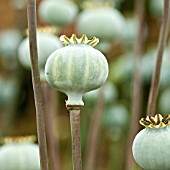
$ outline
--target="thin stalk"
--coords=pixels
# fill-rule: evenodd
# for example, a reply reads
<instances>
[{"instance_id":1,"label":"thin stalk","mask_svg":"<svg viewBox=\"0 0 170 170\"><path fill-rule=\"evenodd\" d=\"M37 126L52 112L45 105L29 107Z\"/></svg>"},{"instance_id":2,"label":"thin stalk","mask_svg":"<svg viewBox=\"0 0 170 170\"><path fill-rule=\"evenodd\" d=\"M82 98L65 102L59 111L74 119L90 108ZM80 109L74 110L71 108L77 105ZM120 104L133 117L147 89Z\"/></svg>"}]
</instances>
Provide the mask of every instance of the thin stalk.
<instances>
[{"instance_id":1,"label":"thin stalk","mask_svg":"<svg viewBox=\"0 0 170 170\"><path fill-rule=\"evenodd\" d=\"M96 161L96 154L98 145L98 141L100 133L100 126L103 113L104 106L103 91L103 86L100 90L99 96L97 102L90 125L88 138L87 145L86 157L85 170L92 170L96 169L95 165Z\"/></svg>"},{"instance_id":2,"label":"thin stalk","mask_svg":"<svg viewBox=\"0 0 170 170\"><path fill-rule=\"evenodd\" d=\"M162 24L159 36L158 44L157 49L157 54L156 63L152 78L151 87L150 89L148 102L147 109L147 115L149 115L154 116L155 114L157 100L159 88L160 80L160 75L162 63L163 54L166 44L168 36L169 22L169 13L170 9L169 8L170 4L170 0L164 0L164 10L162 20Z\"/></svg>"},{"instance_id":3,"label":"thin stalk","mask_svg":"<svg viewBox=\"0 0 170 170\"><path fill-rule=\"evenodd\" d=\"M136 0L136 5L135 9L136 14L135 14L138 21L138 32L136 42L134 48L134 53L135 59L134 57L135 62L134 69L133 90L132 107L131 123L128 141L127 145L126 162L126 170L133 170L135 165L135 162L132 155L132 151L131 148L133 140L139 129L139 124L138 122L140 117L141 107L141 94L142 86L140 68L140 60L143 52L144 40L145 25L144 24L145 6L145 0Z\"/></svg>"},{"instance_id":4,"label":"thin stalk","mask_svg":"<svg viewBox=\"0 0 170 170\"><path fill-rule=\"evenodd\" d=\"M35 103L36 113L37 128L38 140L40 151L40 158L41 170L48 170L48 160L47 149L46 138L44 120L44 107L42 93L40 80L40 76L38 66L38 54L37 49L36 30L36 1L34 0L27 0L27 9L28 25L29 33L30 53L31 63L32 79L33 87Z\"/></svg>"},{"instance_id":5,"label":"thin stalk","mask_svg":"<svg viewBox=\"0 0 170 170\"><path fill-rule=\"evenodd\" d=\"M58 144L56 140L54 134L55 134L54 130L54 126L53 121L55 117L56 109L56 92L49 86L47 82L42 82L42 89L44 98L45 106L45 125L46 129L47 143L49 155L51 163L50 168L52 170L60 170L60 164L58 150Z\"/></svg>"},{"instance_id":6,"label":"thin stalk","mask_svg":"<svg viewBox=\"0 0 170 170\"><path fill-rule=\"evenodd\" d=\"M70 119L71 130L72 142L72 158L73 166L73 170L82 170L82 166L81 149L80 132L80 115L81 107L79 106L70 106L72 107L67 107L68 111L69 109Z\"/></svg>"}]
</instances>

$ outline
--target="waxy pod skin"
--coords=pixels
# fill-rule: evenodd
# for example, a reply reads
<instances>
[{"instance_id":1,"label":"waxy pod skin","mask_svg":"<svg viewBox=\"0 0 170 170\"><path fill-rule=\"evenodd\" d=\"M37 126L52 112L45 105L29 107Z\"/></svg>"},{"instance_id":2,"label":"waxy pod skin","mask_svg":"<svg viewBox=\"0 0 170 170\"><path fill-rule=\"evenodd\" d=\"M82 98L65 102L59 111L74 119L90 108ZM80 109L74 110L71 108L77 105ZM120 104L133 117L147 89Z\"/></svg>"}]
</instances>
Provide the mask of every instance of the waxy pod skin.
<instances>
[{"instance_id":1,"label":"waxy pod skin","mask_svg":"<svg viewBox=\"0 0 170 170\"><path fill-rule=\"evenodd\" d=\"M104 55L99 51L93 48L92 46L97 45L98 39L96 38L88 39L84 34L79 40L74 33L70 39L66 36L62 36L61 39L66 46L57 50L51 54L46 63L45 68L45 73L47 80L52 87L68 95L68 100L66 101L66 105L84 105L82 98L83 94L90 91L98 88L104 84L108 76L108 64L106 59Z\"/></svg>"},{"instance_id":2,"label":"waxy pod skin","mask_svg":"<svg viewBox=\"0 0 170 170\"><path fill-rule=\"evenodd\" d=\"M170 115L164 116L164 117L159 114L158 114L154 117L148 116L144 120L144 118L140 120L140 123L146 127L146 128L140 131L136 136L133 142L132 150L133 152L133 156L136 161L140 167L144 168L144 170L170 170L170 160L169 162L170 154L170 130L169 123Z\"/></svg>"}]
</instances>

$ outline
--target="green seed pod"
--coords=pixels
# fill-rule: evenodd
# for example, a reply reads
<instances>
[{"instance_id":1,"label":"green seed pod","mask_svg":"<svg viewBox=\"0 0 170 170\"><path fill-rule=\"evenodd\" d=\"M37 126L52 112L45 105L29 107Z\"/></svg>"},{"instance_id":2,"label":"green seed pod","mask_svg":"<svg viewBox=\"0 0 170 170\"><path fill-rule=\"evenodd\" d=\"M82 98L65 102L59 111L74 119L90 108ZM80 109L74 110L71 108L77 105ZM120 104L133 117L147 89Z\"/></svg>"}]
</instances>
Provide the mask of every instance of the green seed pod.
<instances>
[{"instance_id":1,"label":"green seed pod","mask_svg":"<svg viewBox=\"0 0 170 170\"><path fill-rule=\"evenodd\" d=\"M14 101L16 97L19 93L19 88L18 88L19 86L17 80L14 78L8 78L6 79L2 77L0 77L0 90L1 88L0 97L0 108L3 109L11 107L11 105Z\"/></svg>"},{"instance_id":2,"label":"green seed pod","mask_svg":"<svg viewBox=\"0 0 170 170\"><path fill-rule=\"evenodd\" d=\"M124 30L125 26L125 20L124 18L118 10L104 3L93 3L89 6L90 5L85 5L87 6L86 9L81 12L77 20L77 29L79 34L85 34L90 37L94 36L99 37L100 40L102 41L106 41L114 39L120 39L121 36L120 36Z\"/></svg>"},{"instance_id":3,"label":"green seed pod","mask_svg":"<svg viewBox=\"0 0 170 170\"><path fill-rule=\"evenodd\" d=\"M106 106L113 104L113 102L117 99L118 95L118 91L116 86L112 83L108 82L104 85L103 92L104 102ZM86 103L89 103L89 105L93 105L94 106L99 96L100 90L98 89L96 90L94 90L89 92L84 95L84 99Z\"/></svg>"},{"instance_id":4,"label":"green seed pod","mask_svg":"<svg viewBox=\"0 0 170 170\"><path fill-rule=\"evenodd\" d=\"M39 56L38 60L40 69L44 70L44 67L47 59L51 53L57 49L62 47L62 46L58 38L52 34L45 32L38 32L37 35L37 40L38 56ZM31 67L30 53L29 44L29 39L28 37L22 41L18 49L18 55L20 63L25 67L30 69Z\"/></svg>"},{"instance_id":5,"label":"green seed pod","mask_svg":"<svg viewBox=\"0 0 170 170\"><path fill-rule=\"evenodd\" d=\"M7 139L7 143L0 147L0 167L4 169L5 170L40 170L39 149L38 145L36 144L34 144L28 141L24 141L24 140L20 138L21 139ZM27 139L31 138L29 137L25 138Z\"/></svg>"},{"instance_id":6,"label":"green seed pod","mask_svg":"<svg viewBox=\"0 0 170 170\"><path fill-rule=\"evenodd\" d=\"M106 131L108 133L109 137L111 137L113 141L119 140L123 132L127 127L129 115L127 108L123 105L122 104L118 104L116 105L112 105L111 107L107 107L104 111L102 123L103 127Z\"/></svg>"},{"instance_id":7,"label":"green seed pod","mask_svg":"<svg viewBox=\"0 0 170 170\"><path fill-rule=\"evenodd\" d=\"M163 117L159 114L158 113L155 117L147 116L147 118L141 118L140 123L146 127L146 128L140 131L136 136L133 142L132 150L133 152L133 156L136 161L140 166L146 170L169 170L170 168L170 163L169 159L170 155L169 149L170 145L170 126L169 128L170 120L170 115L165 116Z\"/></svg>"},{"instance_id":8,"label":"green seed pod","mask_svg":"<svg viewBox=\"0 0 170 170\"><path fill-rule=\"evenodd\" d=\"M2 58L3 64L6 69L11 70L15 69L18 63L17 62L17 50L20 43L22 39L22 35L21 34L18 30L12 29L10 30L8 30L0 32L0 54Z\"/></svg>"},{"instance_id":9,"label":"green seed pod","mask_svg":"<svg viewBox=\"0 0 170 170\"><path fill-rule=\"evenodd\" d=\"M141 60L141 69L140 67L141 71L143 80L147 83L151 83L150 82L156 61L156 52L157 52L156 48L152 48L148 50L144 55ZM160 80L161 84L159 85L164 86L169 86L170 84L169 78L170 74L169 67L170 67L169 54L169 49L167 48L164 53L163 55L162 68Z\"/></svg>"},{"instance_id":10,"label":"green seed pod","mask_svg":"<svg viewBox=\"0 0 170 170\"><path fill-rule=\"evenodd\" d=\"M82 98L83 94L90 91L98 88L105 83L108 75L108 65L107 61L105 57L101 52L97 50L92 47L98 42L98 39L94 37L89 40L84 34L79 40L74 33L70 39L65 36L61 36L61 40L68 46L66 46L53 52L47 60L45 67L45 73L47 80L52 87L68 95L68 100L66 101L66 105L84 105Z\"/></svg>"},{"instance_id":11,"label":"green seed pod","mask_svg":"<svg viewBox=\"0 0 170 170\"><path fill-rule=\"evenodd\" d=\"M54 25L57 26L61 27L72 22L76 16L78 12L78 8L74 2L69 0L44 0L40 3L38 11L41 20L42 19L44 21Z\"/></svg>"}]
</instances>

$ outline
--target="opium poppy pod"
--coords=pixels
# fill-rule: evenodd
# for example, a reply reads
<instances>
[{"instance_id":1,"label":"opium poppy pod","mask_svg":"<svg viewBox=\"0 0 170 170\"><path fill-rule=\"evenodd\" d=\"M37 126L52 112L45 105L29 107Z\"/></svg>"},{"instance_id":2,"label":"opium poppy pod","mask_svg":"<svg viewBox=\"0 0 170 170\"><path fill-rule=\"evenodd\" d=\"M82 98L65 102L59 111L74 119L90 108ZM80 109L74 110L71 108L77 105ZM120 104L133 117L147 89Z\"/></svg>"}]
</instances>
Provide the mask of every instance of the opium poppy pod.
<instances>
[{"instance_id":1,"label":"opium poppy pod","mask_svg":"<svg viewBox=\"0 0 170 170\"><path fill-rule=\"evenodd\" d=\"M85 9L80 13L78 18L77 21L77 30L79 34L85 33L87 36L96 36L100 38L100 40L106 42L110 40L120 39L121 36L123 31L124 31L126 21L125 20L121 13L116 9L111 6L108 5L110 4L104 3L97 3L91 2L87 4L88 0L85 4Z\"/></svg>"},{"instance_id":2,"label":"opium poppy pod","mask_svg":"<svg viewBox=\"0 0 170 170\"><path fill-rule=\"evenodd\" d=\"M40 170L40 162L39 151L39 147L38 145L31 142L30 139L35 138L31 136L29 137L24 137L10 138L6 138L5 141L7 143L0 147L0 165L1 169L6 170Z\"/></svg>"},{"instance_id":3,"label":"opium poppy pod","mask_svg":"<svg viewBox=\"0 0 170 170\"><path fill-rule=\"evenodd\" d=\"M37 40L38 56L39 56L38 61L40 69L44 69L44 65L45 65L47 59L51 53L57 49L62 47L62 45L59 40L57 36L56 36L51 33L46 32L43 30L44 32L41 32L41 29L37 34ZM27 36L21 43L18 49L18 55L20 63L25 67L30 69L31 67L30 53L29 44L29 39Z\"/></svg>"},{"instance_id":4,"label":"opium poppy pod","mask_svg":"<svg viewBox=\"0 0 170 170\"><path fill-rule=\"evenodd\" d=\"M68 24L72 22L76 16L78 12L78 8L76 4L73 1L69 0L42 0L39 6L39 10L38 10L40 18L40 19L56 26L61 27Z\"/></svg>"},{"instance_id":5,"label":"opium poppy pod","mask_svg":"<svg viewBox=\"0 0 170 170\"><path fill-rule=\"evenodd\" d=\"M170 152L169 150L170 146L170 126L169 128L170 120L170 115L164 116L164 117L159 114L158 113L155 117L147 116L147 118L141 118L140 123L146 127L146 128L140 131L136 136L134 140L132 149L134 158L139 165L146 170L169 170L170 168L170 160L169 162Z\"/></svg>"},{"instance_id":6,"label":"opium poppy pod","mask_svg":"<svg viewBox=\"0 0 170 170\"><path fill-rule=\"evenodd\" d=\"M68 95L68 99L66 102L66 106L71 105L84 105L82 98L83 94L87 92L98 88L104 84L108 76L108 65L107 61L105 57L101 52L97 50L92 47L98 43L98 39L94 37L92 39L88 39L84 34L79 40L74 33L70 39L65 36L61 36L60 39L66 46L57 50L51 54L46 63L45 68L45 73L47 80L52 87Z\"/></svg>"}]
</instances>

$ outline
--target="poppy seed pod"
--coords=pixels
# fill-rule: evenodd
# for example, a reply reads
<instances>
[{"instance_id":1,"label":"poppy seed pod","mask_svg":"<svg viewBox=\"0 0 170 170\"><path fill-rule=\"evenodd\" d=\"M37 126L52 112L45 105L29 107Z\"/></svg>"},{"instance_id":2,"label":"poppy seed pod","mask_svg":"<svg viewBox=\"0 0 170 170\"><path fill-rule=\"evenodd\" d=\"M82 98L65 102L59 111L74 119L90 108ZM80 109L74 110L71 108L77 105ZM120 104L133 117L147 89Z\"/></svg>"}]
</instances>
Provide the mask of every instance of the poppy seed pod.
<instances>
[{"instance_id":1,"label":"poppy seed pod","mask_svg":"<svg viewBox=\"0 0 170 170\"><path fill-rule=\"evenodd\" d=\"M85 9L81 12L77 20L77 30L79 34L85 34L90 37L93 36L95 36L99 38L102 42L114 39L120 39L121 36L120 36L124 30L125 23L125 19L124 18L119 11L108 4L104 3L91 3L90 2L91 6L87 5L87 8L85 4Z\"/></svg>"},{"instance_id":2,"label":"poppy seed pod","mask_svg":"<svg viewBox=\"0 0 170 170\"><path fill-rule=\"evenodd\" d=\"M59 37L66 46L57 50L51 54L46 63L45 68L45 73L47 80L52 87L68 95L68 100L66 101L66 105L84 105L82 98L83 94L87 92L98 88L104 84L108 76L108 65L107 61L105 57L101 52L97 50L92 47L98 43L98 39L94 37L92 39L88 39L84 34L79 40L74 33L71 38L64 36Z\"/></svg>"},{"instance_id":3,"label":"poppy seed pod","mask_svg":"<svg viewBox=\"0 0 170 170\"><path fill-rule=\"evenodd\" d=\"M1 31L0 34L0 54L2 57L2 63L4 67L8 70L14 70L17 66L18 62L17 61L17 53L18 47L20 43L22 40L22 35L18 30L14 29L9 29L11 30Z\"/></svg>"},{"instance_id":4,"label":"poppy seed pod","mask_svg":"<svg viewBox=\"0 0 170 170\"><path fill-rule=\"evenodd\" d=\"M38 11L41 20L42 19L44 21L59 27L61 27L72 22L76 16L78 12L78 8L74 2L69 0L44 0L40 3Z\"/></svg>"},{"instance_id":5,"label":"poppy seed pod","mask_svg":"<svg viewBox=\"0 0 170 170\"><path fill-rule=\"evenodd\" d=\"M38 56L39 56L38 61L40 69L44 70L43 69L47 59L51 53L57 49L62 47L62 45L59 40L58 37L53 35L53 34L46 32L38 32L37 35L37 40ZM27 68L31 68L30 52L29 45L29 39L28 37L22 41L18 49L18 54L19 60L22 65Z\"/></svg>"},{"instance_id":6,"label":"poppy seed pod","mask_svg":"<svg viewBox=\"0 0 170 170\"><path fill-rule=\"evenodd\" d=\"M133 152L133 156L136 161L140 166L146 170L169 170L170 168L170 163L169 159L170 155L169 149L170 145L170 126L169 128L170 120L170 115L162 116L158 114L154 116L156 117L147 116L146 118L141 118L140 123L146 127L146 128L140 131L136 136L133 142L132 150Z\"/></svg>"},{"instance_id":7,"label":"poppy seed pod","mask_svg":"<svg viewBox=\"0 0 170 170\"><path fill-rule=\"evenodd\" d=\"M26 140L31 138L33 137L26 137L24 140L21 138L14 139L14 142L13 139L6 139L7 141L7 143L0 147L0 167L4 169L5 170L40 170L39 149L38 145Z\"/></svg>"}]
</instances>

